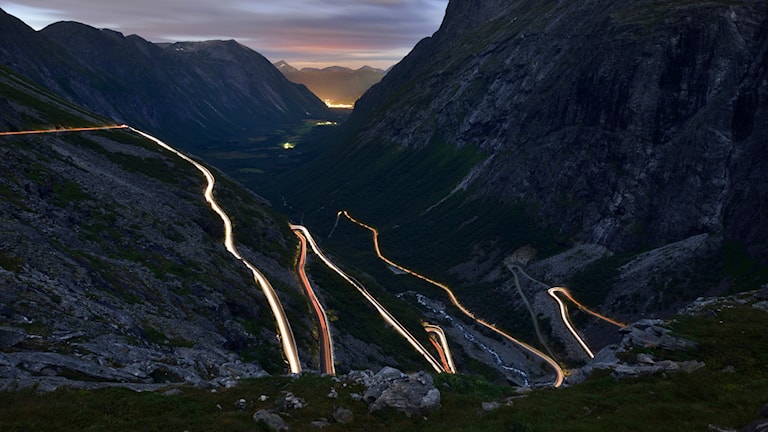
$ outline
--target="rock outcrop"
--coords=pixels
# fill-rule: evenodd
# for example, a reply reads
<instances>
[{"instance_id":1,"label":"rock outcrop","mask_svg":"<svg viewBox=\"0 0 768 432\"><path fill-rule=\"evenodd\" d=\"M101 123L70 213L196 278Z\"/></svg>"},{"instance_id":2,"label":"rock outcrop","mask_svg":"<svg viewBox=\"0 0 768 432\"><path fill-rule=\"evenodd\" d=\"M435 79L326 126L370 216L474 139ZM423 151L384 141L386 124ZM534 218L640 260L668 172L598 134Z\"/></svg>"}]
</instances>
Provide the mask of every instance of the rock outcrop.
<instances>
[{"instance_id":1,"label":"rock outcrop","mask_svg":"<svg viewBox=\"0 0 768 432\"><path fill-rule=\"evenodd\" d=\"M277 414L264 410L260 410L255 412L253 416L254 421L258 424L259 423L264 424L268 430L273 431L279 432L288 431L289 428L284 419Z\"/></svg>"},{"instance_id":2,"label":"rock outcrop","mask_svg":"<svg viewBox=\"0 0 768 432\"><path fill-rule=\"evenodd\" d=\"M751 423L740 430L739 432L764 432L768 431L768 403L760 409L758 414L761 418Z\"/></svg>"},{"instance_id":3,"label":"rock outcrop","mask_svg":"<svg viewBox=\"0 0 768 432\"><path fill-rule=\"evenodd\" d=\"M633 359L621 361L618 356L626 357L626 353L631 351L635 348L645 348L658 349L662 351L695 351L698 347L695 342L671 335L669 329L664 327L664 322L660 320L650 320L646 319L631 324L620 330L624 335L621 341L617 344L608 346L596 353L595 357L584 366L569 376L567 380L568 384L575 384L581 382L596 369L610 369L615 378L623 378L662 373L669 373L682 372L691 373L706 366L703 362L694 360L686 361L674 361L662 358L657 358L650 354L644 353L637 354Z\"/></svg>"},{"instance_id":4,"label":"rock outcrop","mask_svg":"<svg viewBox=\"0 0 768 432\"><path fill-rule=\"evenodd\" d=\"M375 412L385 408L391 408L410 416L420 414L426 415L439 408L441 400L440 391L435 387L431 376L423 371L411 374L405 374L393 367L384 367L378 373L374 374L369 371L363 371L351 372L347 377L353 381L365 385L367 389L362 396L362 400L369 404L369 412Z\"/></svg>"}]
</instances>

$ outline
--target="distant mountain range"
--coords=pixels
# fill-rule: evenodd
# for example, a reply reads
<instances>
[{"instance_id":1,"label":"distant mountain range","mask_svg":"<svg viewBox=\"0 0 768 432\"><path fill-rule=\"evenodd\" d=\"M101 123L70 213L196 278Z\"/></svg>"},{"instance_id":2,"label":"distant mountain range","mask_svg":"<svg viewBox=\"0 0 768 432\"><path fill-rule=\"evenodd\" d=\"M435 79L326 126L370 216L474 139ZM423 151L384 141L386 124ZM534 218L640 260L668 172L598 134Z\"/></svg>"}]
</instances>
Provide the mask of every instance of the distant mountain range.
<instances>
[{"instance_id":1,"label":"distant mountain range","mask_svg":"<svg viewBox=\"0 0 768 432\"><path fill-rule=\"evenodd\" d=\"M134 35L127 36L111 30L102 30L74 22L58 22L37 32L16 18L0 10L0 62L53 91L118 122L126 122L166 138L172 138L189 147L216 141L241 139L275 129L275 125L299 122L307 118L325 118L328 114L326 107L318 98L304 87L290 82L260 54L234 41L183 42L172 44L154 44Z\"/></svg>"},{"instance_id":2,"label":"distant mountain range","mask_svg":"<svg viewBox=\"0 0 768 432\"><path fill-rule=\"evenodd\" d=\"M307 68L297 69L284 61L280 61L274 64L290 81L306 85L316 95L327 103L337 105L353 105L358 98L372 86L380 81L386 74L385 70L364 66L355 70L349 68L334 66L321 69L315 68Z\"/></svg>"}]
</instances>

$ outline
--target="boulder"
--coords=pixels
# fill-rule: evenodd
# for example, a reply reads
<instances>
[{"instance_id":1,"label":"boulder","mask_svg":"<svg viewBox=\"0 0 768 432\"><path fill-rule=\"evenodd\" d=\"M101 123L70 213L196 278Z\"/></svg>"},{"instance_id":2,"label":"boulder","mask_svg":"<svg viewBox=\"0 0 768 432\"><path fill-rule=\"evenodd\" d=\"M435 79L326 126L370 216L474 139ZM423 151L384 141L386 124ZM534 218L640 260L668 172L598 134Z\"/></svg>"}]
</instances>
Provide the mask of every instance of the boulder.
<instances>
[{"instance_id":1,"label":"boulder","mask_svg":"<svg viewBox=\"0 0 768 432\"><path fill-rule=\"evenodd\" d=\"M334 412L332 416L335 421L342 424L352 424L355 420L353 412L350 410L342 407L338 407Z\"/></svg>"},{"instance_id":2,"label":"boulder","mask_svg":"<svg viewBox=\"0 0 768 432\"><path fill-rule=\"evenodd\" d=\"M243 398L236 400L234 404L237 409L241 410L245 410L247 406L247 402L246 399L241 399Z\"/></svg>"},{"instance_id":3,"label":"boulder","mask_svg":"<svg viewBox=\"0 0 768 432\"><path fill-rule=\"evenodd\" d=\"M265 410L258 410L253 416L254 421L258 424L258 423L262 423L267 426L268 429L272 431L287 431L289 428L283 419L278 415Z\"/></svg>"},{"instance_id":4,"label":"boulder","mask_svg":"<svg viewBox=\"0 0 768 432\"><path fill-rule=\"evenodd\" d=\"M421 400L420 407L423 411L430 412L436 409L440 406L441 402L441 395L439 390L435 388L431 388L427 393Z\"/></svg>"},{"instance_id":5,"label":"boulder","mask_svg":"<svg viewBox=\"0 0 768 432\"><path fill-rule=\"evenodd\" d=\"M282 400L280 404L282 410L295 409L303 409L306 405L306 401L296 396L290 392L285 392Z\"/></svg>"},{"instance_id":6,"label":"boulder","mask_svg":"<svg viewBox=\"0 0 768 432\"><path fill-rule=\"evenodd\" d=\"M397 379L405 378L407 376L402 372L394 367L385 366L373 377L376 381L381 382L391 381Z\"/></svg>"},{"instance_id":7,"label":"boulder","mask_svg":"<svg viewBox=\"0 0 768 432\"><path fill-rule=\"evenodd\" d=\"M641 353L637 355L636 360L638 363L651 365L655 364L655 362L652 355L645 353Z\"/></svg>"},{"instance_id":8,"label":"boulder","mask_svg":"<svg viewBox=\"0 0 768 432\"><path fill-rule=\"evenodd\" d=\"M502 405L501 403L494 401L490 402L482 402L481 407L484 412L489 412L497 409L501 407Z\"/></svg>"},{"instance_id":9,"label":"boulder","mask_svg":"<svg viewBox=\"0 0 768 432\"><path fill-rule=\"evenodd\" d=\"M381 382L370 388L364 396L364 400L369 403L369 412L375 412L388 407L399 411L409 416L416 414L427 414L440 406L440 392L435 387L431 376L423 372L409 375L402 378L387 382Z\"/></svg>"},{"instance_id":10,"label":"boulder","mask_svg":"<svg viewBox=\"0 0 768 432\"><path fill-rule=\"evenodd\" d=\"M331 425L330 424L326 419L319 419L321 420L312 421L310 424L312 427L321 429Z\"/></svg>"},{"instance_id":11,"label":"boulder","mask_svg":"<svg viewBox=\"0 0 768 432\"><path fill-rule=\"evenodd\" d=\"M739 432L768 432L768 419L764 418L753 422L748 425L740 430Z\"/></svg>"},{"instance_id":12,"label":"boulder","mask_svg":"<svg viewBox=\"0 0 768 432\"><path fill-rule=\"evenodd\" d=\"M0 348L9 347L15 346L26 339L27 334L23 329L12 327L0 327Z\"/></svg>"}]
</instances>

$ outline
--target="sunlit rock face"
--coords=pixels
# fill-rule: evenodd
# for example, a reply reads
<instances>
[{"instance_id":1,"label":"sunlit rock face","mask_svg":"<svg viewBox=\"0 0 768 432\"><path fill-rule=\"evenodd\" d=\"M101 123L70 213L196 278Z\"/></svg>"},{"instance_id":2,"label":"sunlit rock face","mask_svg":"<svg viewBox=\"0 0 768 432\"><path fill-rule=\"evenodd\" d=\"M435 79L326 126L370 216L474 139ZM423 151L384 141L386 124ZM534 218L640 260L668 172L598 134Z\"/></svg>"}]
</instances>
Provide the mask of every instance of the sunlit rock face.
<instances>
[{"instance_id":1,"label":"sunlit rock face","mask_svg":"<svg viewBox=\"0 0 768 432\"><path fill-rule=\"evenodd\" d=\"M472 147L493 158L471 182L482 193L507 202L524 202L545 225L576 240L599 243L617 251L659 246L703 233L724 233L726 238L743 243L752 256L768 258L766 167L767 123L768 8L760 1L686 3L682 5L649 1L591 2L477 2L452 0L443 25L433 37L424 40L376 86L359 101L352 126L359 127L355 146L373 143L417 149L438 141L448 148Z\"/></svg>"}]
</instances>

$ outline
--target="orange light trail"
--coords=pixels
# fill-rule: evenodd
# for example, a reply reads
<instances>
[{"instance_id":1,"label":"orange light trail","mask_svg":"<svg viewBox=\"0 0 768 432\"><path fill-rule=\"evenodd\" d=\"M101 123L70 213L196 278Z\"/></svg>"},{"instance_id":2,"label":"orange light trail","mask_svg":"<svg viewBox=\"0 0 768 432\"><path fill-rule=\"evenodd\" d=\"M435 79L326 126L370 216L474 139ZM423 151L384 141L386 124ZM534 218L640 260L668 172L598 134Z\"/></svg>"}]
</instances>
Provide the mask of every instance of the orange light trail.
<instances>
[{"instance_id":1,"label":"orange light trail","mask_svg":"<svg viewBox=\"0 0 768 432\"><path fill-rule=\"evenodd\" d=\"M616 326L621 328L626 326L626 324L616 321L610 318L593 311L582 304L575 300L567 289L562 287L553 287L548 291L551 296L556 292L564 295L572 302L581 310L598 318Z\"/></svg>"},{"instance_id":2,"label":"orange light trail","mask_svg":"<svg viewBox=\"0 0 768 432\"><path fill-rule=\"evenodd\" d=\"M121 129L126 129L129 127L126 125L111 125L113 126L90 127L64 128L57 129L35 130L24 131L6 132L0 132L0 136L26 135L39 134L46 134L66 132L73 132L96 131L100 130Z\"/></svg>"},{"instance_id":3,"label":"orange light trail","mask_svg":"<svg viewBox=\"0 0 768 432\"><path fill-rule=\"evenodd\" d=\"M465 307L461 303L449 287L445 285L397 264L382 255L379 245L378 238L379 235L376 229L361 222L351 217L347 211L344 210L340 212L352 222L372 232L375 252L379 258L388 264L402 271L427 282L440 288L447 293L452 303L467 316L485 327L528 351L543 360L551 366L555 372L556 376L553 386L558 387L563 384L564 376L563 371L555 360L532 346L525 343L498 329L493 325L477 317Z\"/></svg>"},{"instance_id":4,"label":"orange light trail","mask_svg":"<svg viewBox=\"0 0 768 432\"><path fill-rule=\"evenodd\" d=\"M443 364L443 366L447 373L455 374L457 372L445 333L441 327L428 323L424 323L423 325L426 331L431 334L430 340L437 350Z\"/></svg>"},{"instance_id":5,"label":"orange light trail","mask_svg":"<svg viewBox=\"0 0 768 432\"><path fill-rule=\"evenodd\" d=\"M326 313L316 296L310 284L305 271L307 242L301 231L299 226L294 225L290 225L291 230L296 234L300 241L301 248L298 266L298 271L306 292L315 311L320 328L320 336L321 340L320 347L320 366L322 371L329 375L336 375L334 361L333 346Z\"/></svg>"}]
</instances>

